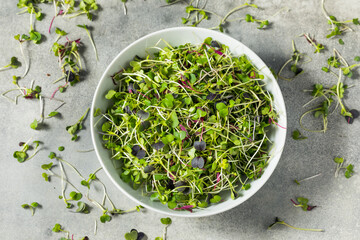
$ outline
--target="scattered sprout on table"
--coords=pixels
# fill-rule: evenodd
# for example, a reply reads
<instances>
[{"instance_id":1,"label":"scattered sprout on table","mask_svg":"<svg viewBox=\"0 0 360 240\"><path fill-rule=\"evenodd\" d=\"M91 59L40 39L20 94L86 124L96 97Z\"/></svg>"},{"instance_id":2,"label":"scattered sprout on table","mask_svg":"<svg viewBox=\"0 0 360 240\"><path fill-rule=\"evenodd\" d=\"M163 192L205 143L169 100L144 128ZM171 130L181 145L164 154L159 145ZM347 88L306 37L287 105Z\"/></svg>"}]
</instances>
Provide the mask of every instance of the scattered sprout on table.
<instances>
[{"instance_id":1,"label":"scattered sprout on table","mask_svg":"<svg viewBox=\"0 0 360 240\"><path fill-rule=\"evenodd\" d=\"M30 204L22 204L21 207L25 209L30 209L33 217L33 214L34 216L35 210L36 208L41 207L39 203L35 202L34 202Z\"/></svg>"},{"instance_id":2,"label":"scattered sprout on table","mask_svg":"<svg viewBox=\"0 0 360 240\"><path fill-rule=\"evenodd\" d=\"M323 229L313 229L303 228L295 227L289 224L284 221L278 220L280 219L276 217L275 220L275 222L270 225L269 224L268 230L274 227L276 225L280 225L278 224L284 225L290 228L297 230L307 231L318 232L325 232L325 230Z\"/></svg>"}]
</instances>

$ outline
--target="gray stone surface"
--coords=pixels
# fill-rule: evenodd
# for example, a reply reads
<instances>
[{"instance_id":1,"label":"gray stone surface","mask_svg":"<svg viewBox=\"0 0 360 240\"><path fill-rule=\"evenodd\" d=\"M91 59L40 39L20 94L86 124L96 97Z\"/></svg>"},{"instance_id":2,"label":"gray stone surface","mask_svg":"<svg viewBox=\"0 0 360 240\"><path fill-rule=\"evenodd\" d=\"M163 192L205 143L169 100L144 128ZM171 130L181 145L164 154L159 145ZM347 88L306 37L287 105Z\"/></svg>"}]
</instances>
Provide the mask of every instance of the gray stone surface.
<instances>
[{"instance_id":1,"label":"gray stone surface","mask_svg":"<svg viewBox=\"0 0 360 240\"><path fill-rule=\"evenodd\" d=\"M341 156L355 165L355 172L359 169L358 157L360 152L358 138L360 124L358 120L349 126L337 111L329 117L329 129L326 134L305 133L309 138L304 141L291 140L291 131L299 127L298 120L304 110L301 106L311 98L303 89L310 89L314 83L335 84L335 79L321 70L335 46L351 64L355 55L360 55L359 45L360 27L354 27L354 31L342 36L345 45L339 45L336 39L326 39L328 24L320 10L320 1L273 0L269 1L256 1L262 10L247 9L236 13L233 17L240 17L249 12L259 18L268 18L272 24L270 29L262 31L257 29L255 25L237 21L229 24L227 34L241 41L257 53L267 65L278 71L281 66L291 55L291 39L295 40L299 49L312 57L313 61L304 66L305 73L291 82L279 81L286 103L288 114L288 139L280 162L272 177L256 195L236 208L218 215L200 219L173 218L173 223L168 229L168 239L360 239L360 208L359 191L360 179L357 173L349 180L342 175L334 179L334 157ZM31 130L29 125L39 113L39 104L34 100L21 99L16 106L2 98L0 102L1 124L0 178L1 182L0 239L59 239L63 234L50 232L55 223L60 223L78 239L86 234L91 239L123 239L123 235L133 228L145 232L151 240L162 234L163 227L159 220L163 216L148 210L115 217L110 223L102 224L97 220L101 213L97 208L86 216L67 210L58 198L61 189L59 180L54 178L49 183L43 182L41 164L49 162L48 154L62 144L66 149L60 155L78 167L85 176L100 166L94 152L80 153L76 150L92 149L88 118L85 123L87 129L81 132L79 142L71 142L65 127L76 122L91 102L94 91L102 73L114 57L126 46L138 38L154 31L170 27L181 26L181 17L185 16L184 5L180 4L164 8L160 7L164 1L149 1L133 0L128 2L128 15L124 16L120 0L99 0L102 9L94 22L90 22L83 16L75 19L57 18L53 24L70 33L69 38L81 37L86 45L83 54L87 75L80 84L57 96L68 103L61 108L61 119L51 119L47 121L47 128L39 131ZM56 59L48 50L55 38L54 34L49 35L47 31L53 12L51 5L42 8L46 15L44 21L36 23L36 29L45 35L45 40L41 45L26 44L26 53L31 57L31 66L28 76L19 83L24 86L29 86L31 80L42 86L45 96L50 96L57 85L50 84L60 75ZM0 65L5 65L13 55L20 57L18 44L13 38L14 34L27 32L29 27L29 14L17 15L16 1L0 0L0 57ZM349 19L360 16L360 7L357 0L333 0L326 4L329 11L340 19ZM11 154L17 149L19 141L25 141L30 138L44 142L42 149L35 158L20 165ZM106 185L113 200L119 208L128 209L137 205L120 193L101 171L98 175ZM271 230L265 230L277 215L289 223L300 227L325 228L324 233L298 231L279 226ZM346 80L348 85L354 85L347 92L345 102L349 108L359 108L360 98L358 91L359 71L355 80ZM313 54L313 49L303 38L297 37L305 31L315 35L317 40L326 45L326 52L317 55ZM210 0L207 7L222 15L243 1L220 1ZM290 199L299 196L307 197L317 208L310 212L305 212L292 206ZM100 61L96 63L91 46L84 31L75 25L85 23L93 27L92 33L98 49ZM11 75L23 73L23 67L13 71L0 72L1 83L0 92L12 88ZM42 206L32 218L30 211L22 209L20 204L38 201ZM323 175L298 186L292 182L320 172ZM212 27L218 23L214 15L211 20L204 22L201 27ZM102 189L98 185L93 196L100 200ZM45 111L50 111L55 103L47 100ZM98 224L97 235L93 234L95 219ZM75 175L69 174L70 179L77 179ZM311 120L309 126L316 127Z\"/></svg>"}]
</instances>

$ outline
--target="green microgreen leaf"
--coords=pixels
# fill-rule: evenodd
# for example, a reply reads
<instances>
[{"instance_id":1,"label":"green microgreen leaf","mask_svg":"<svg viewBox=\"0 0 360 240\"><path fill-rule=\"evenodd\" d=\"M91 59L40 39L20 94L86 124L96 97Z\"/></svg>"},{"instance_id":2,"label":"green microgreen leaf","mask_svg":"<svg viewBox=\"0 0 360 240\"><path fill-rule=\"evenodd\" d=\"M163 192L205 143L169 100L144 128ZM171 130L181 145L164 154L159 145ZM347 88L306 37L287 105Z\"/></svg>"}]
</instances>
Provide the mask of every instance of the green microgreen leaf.
<instances>
[{"instance_id":1,"label":"green microgreen leaf","mask_svg":"<svg viewBox=\"0 0 360 240\"><path fill-rule=\"evenodd\" d=\"M307 139L307 137L302 135L299 130L294 130L292 134L292 138L295 140L303 140Z\"/></svg>"},{"instance_id":2,"label":"green microgreen leaf","mask_svg":"<svg viewBox=\"0 0 360 240\"><path fill-rule=\"evenodd\" d=\"M166 225L170 225L172 222L171 218L167 217L168 218L162 218L160 219L162 224Z\"/></svg>"}]
</instances>

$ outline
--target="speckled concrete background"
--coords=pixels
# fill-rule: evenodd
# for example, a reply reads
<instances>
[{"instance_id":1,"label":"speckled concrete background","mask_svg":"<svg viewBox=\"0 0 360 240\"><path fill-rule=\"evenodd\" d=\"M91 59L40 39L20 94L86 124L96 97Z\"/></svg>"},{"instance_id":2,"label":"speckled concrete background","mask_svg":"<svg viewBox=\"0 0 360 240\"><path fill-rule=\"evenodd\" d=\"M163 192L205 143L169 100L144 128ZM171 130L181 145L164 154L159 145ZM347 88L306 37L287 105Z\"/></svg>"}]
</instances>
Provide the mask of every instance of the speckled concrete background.
<instances>
[{"instance_id":1,"label":"speckled concrete background","mask_svg":"<svg viewBox=\"0 0 360 240\"><path fill-rule=\"evenodd\" d=\"M286 103L288 114L288 139L280 162L272 177L259 192L248 201L234 209L215 216L197 219L173 218L173 223L168 229L168 239L359 239L360 233L360 189L360 179L357 172L350 180L342 176L334 178L334 157L341 156L354 165L356 173L360 168L358 157L360 152L358 138L360 122L356 121L351 126L336 112L329 117L329 129L326 134L306 133L309 138L304 141L294 141L290 135L292 130L299 128L298 120L304 110L301 106L311 98L303 89L310 89L314 83L335 84L335 79L320 70L335 46L351 64L355 55L360 55L359 43L360 27L354 27L354 31L342 37L346 45L339 45L337 39L326 39L328 24L321 12L320 0L283 0L261 1L254 2L261 6L260 10L243 10L233 15L239 18L247 13L271 21L271 28L263 31L256 29L255 25L242 22L229 23L227 34L241 41L259 55L267 65L278 71L281 66L291 55L291 39L295 40L298 48L312 57L312 62L304 66L305 73L291 82L279 81ZM81 37L86 45L83 54L87 73L85 80L59 97L68 103L61 108L61 119L47 120L47 128L40 131L31 130L29 125L38 114L39 106L35 101L20 101L17 107L4 99L0 99L1 143L0 159L1 175L0 239L58 239L64 235L60 233L52 233L51 229L55 223L60 223L78 239L86 234L91 239L123 239L124 234L134 228L145 232L151 240L162 234L163 227L159 220L162 216L148 210L142 212L115 217L110 223L102 224L98 222L97 235L93 234L95 221L101 213L96 209L86 216L68 211L57 197L60 193L60 182L55 178L49 183L43 181L41 165L48 162L48 154L62 144L67 149L60 155L77 166L86 175L98 168L99 164L94 152L80 153L76 150L92 149L88 119L85 123L87 130L80 133L80 141L73 143L64 127L75 122L90 105L94 91L102 73L114 57L126 46L138 38L154 31L170 27L181 26L185 5L180 4L164 8L160 7L164 1L129 0L128 5L128 15L124 16L120 0L97 0L102 7L95 21L90 23L84 16L74 19L56 19L54 25L70 33L69 38ZM42 86L45 96L50 96L56 86L50 83L59 76L57 61L48 51L55 38L54 34L49 35L47 31L53 12L51 5L43 8L46 15L44 21L36 23L36 29L45 35L45 41L39 45L27 44L26 49L31 58L30 73L21 83L27 87L32 79ZM4 65L14 55L20 57L19 46L12 36L28 31L29 15L17 15L16 1L0 0L0 57L0 65ZM46 144L35 158L20 165L12 156L20 141L25 141L31 137L42 141ZM349 19L360 16L360 7L357 0L328 0L327 9L340 19ZM136 205L120 193L102 171L98 175L107 186L109 193L118 207L126 209ZM295 226L326 229L324 233L297 231L280 226L268 231L267 227L276 215ZM348 85L354 85L347 92L345 102L349 108L359 108L360 98L358 91L359 72L357 71L355 80L346 80ZM210 0L207 7L222 15L244 1L222 1ZM304 32L315 34L316 39L326 46L326 52L317 55L313 54L313 49L303 38L297 37ZM299 196L307 197L317 208L310 212L305 212L292 206L290 199ZM96 62L90 44L84 31L75 25L84 23L90 25L99 53L100 62ZM12 74L22 74L23 68L12 71L0 72L1 92L11 88ZM38 201L42 206L32 218L29 211L23 210L20 204ZM319 172L323 175L298 186L292 180L311 176ZM200 25L205 28L217 25L216 16ZM101 189L98 185L95 195L101 198ZM46 108L50 111L54 103L47 101ZM309 126L316 127L310 120Z\"/></svg>"}]
</instances>

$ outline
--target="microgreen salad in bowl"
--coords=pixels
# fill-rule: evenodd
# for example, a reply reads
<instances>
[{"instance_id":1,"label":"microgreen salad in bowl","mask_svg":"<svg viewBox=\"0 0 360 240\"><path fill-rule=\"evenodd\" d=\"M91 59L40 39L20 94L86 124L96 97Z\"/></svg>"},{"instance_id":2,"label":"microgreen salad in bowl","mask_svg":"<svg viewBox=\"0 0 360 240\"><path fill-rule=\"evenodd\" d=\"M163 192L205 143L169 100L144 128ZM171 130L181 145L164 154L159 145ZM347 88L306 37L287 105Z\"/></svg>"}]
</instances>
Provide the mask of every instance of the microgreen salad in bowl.
<instances>
[{"instance_id":1,"label":"microgreen salad in bowl","mask_svg":"<svg viewBox=\"0 0 360 240\"><path fill-rule=\"evenodd\" d=\"M170 215L195 217L212 215L229 209L236 206L250 197L265 183L277 165L285 142L286 128L286 116L284 102L279 88L269 69L265 65L253 52L239 42L221 33L199 28L173 28L157 32L144 37L135 42L120 53L110 65L103 76L96 91L93 103L91 123L93 140L98 157L105 170L118 187L128 196L144 206Z\"/></svg>"}]
</instances>

